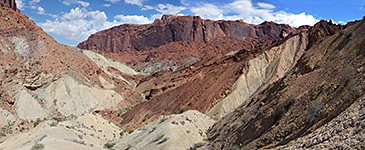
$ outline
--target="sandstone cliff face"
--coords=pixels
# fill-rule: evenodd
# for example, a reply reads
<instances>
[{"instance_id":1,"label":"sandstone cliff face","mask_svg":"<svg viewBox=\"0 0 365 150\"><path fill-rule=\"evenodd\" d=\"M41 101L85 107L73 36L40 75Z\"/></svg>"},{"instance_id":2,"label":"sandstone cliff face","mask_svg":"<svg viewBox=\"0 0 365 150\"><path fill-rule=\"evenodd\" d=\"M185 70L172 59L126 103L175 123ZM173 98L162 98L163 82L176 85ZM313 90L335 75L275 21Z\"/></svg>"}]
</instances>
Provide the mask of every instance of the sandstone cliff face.
<instances>
[{"instance_id":1,"label":"sandstone cliff face","mask_svg":"<svg viewBox=\"0 0 365 150\"><path fill-rule=\"evenodd\" d=\"M15 11L19 11L17 8L15 1L16 0L1 0L0 2L0 6L10 8L14 10Z\"/></svg>"},{"instance_id":2,"label":"sandstone cliff face","mask_svg":"<svg viewBox=\"0 0 365 150\"><path fill-rule=\"evenodd\" d=\"M243 41L247 38L264 38L273 39L279 36L280 32L284 30L289 33L296 31L288 25L278 24L271 22L266 22L256 26L251 24L248 24L242 21L215 21L202 19L198 16L181 16L165 15L160 19L156 19L153 24L141 25L122 25L103 31L102 31L90 36L87 40L79 44L78 47L82 49L95 49L105 53L115 52L113 53L128 51L142 51L151 49L169 43L178 41L201 42L206 42L217 41L225 39L233 39Z\"/></svg>"},{"instance_id":3,"label":"sandstone cliff face","mask_svg":"<svg viewBox=\"0 0 365 150\"><path fill-rule=\"evenodd\" d=\"M122 25L105 30L92 35L85 41L77 46L82 49L88 49L104 53L109 57L127 64L137 70L149 74L164 70L174 71L204 59L208 59L217 56L222 56L231 51L238 51L244 49L253 49L257 44L269 41L281 36L292 34L307 30L306 26L296 29L284 24L277 24L273 22L265 22L259 25L247 24L241 20L233 21L217 21L201 19L199 16L181 16L165 15L160 19L156 19L154 23L143 25Z\"/></svg>"}]
</instances>

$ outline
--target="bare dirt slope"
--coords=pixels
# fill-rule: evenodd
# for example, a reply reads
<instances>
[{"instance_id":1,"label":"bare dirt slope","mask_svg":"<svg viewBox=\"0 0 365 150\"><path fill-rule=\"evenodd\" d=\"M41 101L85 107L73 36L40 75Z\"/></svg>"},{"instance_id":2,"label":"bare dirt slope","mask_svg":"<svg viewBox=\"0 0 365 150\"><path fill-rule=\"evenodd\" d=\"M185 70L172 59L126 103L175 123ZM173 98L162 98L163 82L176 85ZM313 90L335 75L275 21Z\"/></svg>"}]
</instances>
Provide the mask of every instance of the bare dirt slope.
<instances>
[{"instance_id":1,"label":"bare dirt slope","mask_svg":"<svg viewBox=\"0 0 365 150\"><path fill-rule=\"evenodd\" d=\"M234 112L229 114L216 124L208 133L210 142L209 149L246 148L251 149L264 148L268 149L287 144L292 141L291 145L296 145L300 148L358 148L363 149L363 139L353 133L360 133L364 118L357 115L362 113L362 99L365 92L364 82L364 68L365 20L362 20L333 35L318 42L305 52L294 68L290 71L281 79L258 92L248 100L248 104L239 106ZM349 144L336 143L343 132L334 132L341 130L343 125L333 126L332 120L337 117L344 121L351 121L340 123L346 126L344 131L349 133L344 137ZM340 118L348 115L353 116L352 119ZM354 104L360 105L361 107L349 108ZM335 128L329 131L328 126L332 126ZM351 120L357 120L356 123ZM329 135L324 136L327 132Z\"/></svg>"},{"instance_id":2,"label":"bare dirt slope","mask_svg":"<svg viewBox=\"0 0 365 150\"><path fill-rule=\"evenodd\" d=\"M32 134L38 132L33 130L37 125L53 118L58 121L63 121L89 113L98 110L109 109L116 110L133 106L139 100L144 98L137 92L135 92L135 84L131 76L138 76L134 70L118 62L113 61L93 52L87 52L83 53L80 49L60 44L47 34L31 20L25 14L21 14L16 8L15 1L1 0L0 5L0 80L0 125L2 129L0 132L0 140L3 141L16 134L23 132L29 132ZM6 144L2 143L3 148L10 146ZM60 134L60 139L64 138L64 134ZM104 138L101 142L108 142Z\"/></svg>"}]
</instances>

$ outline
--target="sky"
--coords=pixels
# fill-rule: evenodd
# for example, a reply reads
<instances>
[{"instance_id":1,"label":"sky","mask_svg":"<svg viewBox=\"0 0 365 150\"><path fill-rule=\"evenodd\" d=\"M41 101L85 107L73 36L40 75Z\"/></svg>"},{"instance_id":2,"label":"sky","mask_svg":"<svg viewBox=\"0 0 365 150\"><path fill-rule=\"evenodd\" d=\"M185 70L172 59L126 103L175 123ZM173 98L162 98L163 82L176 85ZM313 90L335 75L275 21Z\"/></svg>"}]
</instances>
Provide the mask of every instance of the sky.
<instances>
[{"instance_id":1,"label":"sky","mask_svg":"<svg viewBox=\"0 0 365 150\"><path fill-rule=\"evenodd\" d=\"M241 19L248 23L259 24L265 21L271 21L288 24L294 27L302 25L313 25L320 20L328 20L332 19L335 23L344 24L350 21L362 19L365 14L365 0L224 0L125 0L16 0L17 5L21 12L26 14L39 26L52 36L59 42L67 45L74 46L88 38L91 34L122 24L145 24L152 23L157 18L161 18L162 14L185 15L198 15L205 19L220 20L236 20Z\"/></svg>"}]
</instances>

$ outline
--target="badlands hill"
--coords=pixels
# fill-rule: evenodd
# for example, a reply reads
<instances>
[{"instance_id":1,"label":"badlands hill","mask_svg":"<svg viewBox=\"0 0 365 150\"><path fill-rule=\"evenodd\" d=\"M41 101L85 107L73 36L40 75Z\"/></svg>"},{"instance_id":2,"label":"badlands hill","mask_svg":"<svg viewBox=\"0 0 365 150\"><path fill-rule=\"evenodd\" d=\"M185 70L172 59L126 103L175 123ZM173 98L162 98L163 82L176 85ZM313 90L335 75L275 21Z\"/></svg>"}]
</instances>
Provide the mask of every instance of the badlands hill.
<instances>
[{"instance_id":1,"label":"badlands hill","mask_svg":"<svg viewBox=\"0 0 365 150\"><path fill-rule=\"evenodd\" d=\"M135 69L148 74L164 70L170 70L174 71L197 62L201 60L224 55L232 51L238 51L242 49L251 49L260 43L265 43L278 37L282 34L294 34L306 30L309 26L302 26L297 29L285 24L277 24L273 22L265 22L259 25L247 24L241 20L233 21L224 21L226 20L217 21L202 19L198 16L183 16L165 15L160 19L156 19L154 23L143 25L135 25L127 24L118 26L93 34L85 41L77 46L82 49L92 49L105 54L111 58L115 59L127 64Z\"/></svg>"},{"instance_id":2,"label":"badlands hill","mask_svg":"<svg viewBox=\"0 0 365 150\"><path fill-rule=\"evenodd\" d=\"M166 15L151 24L145 25L122 25L91 35L88 40L79 44L77 48L59 44L25 15L20 13L14 1L0 0L0 21L0 101L0 149L179 149L364 149L364 128L365 60L365 20L351 22L344 26L322 20L312 27L308 26L293 28L287 25L265 22L259 25L253 25L238 21L219 21L205 20L195 16L178 16Z\"/></svg>"}]
</instances>

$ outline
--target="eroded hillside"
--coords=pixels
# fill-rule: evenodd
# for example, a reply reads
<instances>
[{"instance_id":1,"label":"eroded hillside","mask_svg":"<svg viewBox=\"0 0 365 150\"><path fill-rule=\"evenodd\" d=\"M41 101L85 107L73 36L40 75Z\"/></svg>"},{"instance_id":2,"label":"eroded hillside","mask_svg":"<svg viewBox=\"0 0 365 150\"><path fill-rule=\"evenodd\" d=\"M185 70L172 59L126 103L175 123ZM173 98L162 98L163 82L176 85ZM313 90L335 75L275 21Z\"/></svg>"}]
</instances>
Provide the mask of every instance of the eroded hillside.
<instances>
[{"instance_id":1,"label":"eroded hillside","mask_svg":"<svg viewBox=\"0 0 365 150\"><path fill-rule=\"evenodd\" d=\"M364 122L362 106L365 88L364 85L364 67L365 21L363 20L325 39L321 40L306 51L296 64L284 77L277 81L260 90L249 99L247 103L238 107L233 113L229 114L216 124L208 133L210 143L208 149L246 148L251 149L265 148L269 149L282 146L278 148L297 149L301 148L306 149L327 149L331 148L340 149L355 148L360 149L364 149L362 127ZM347 141L342 143L340 139ZM346 116L352 116L351 119Z\"/></svg>"},{"instance_id":2,"label":"eroded hillside","mask_svg":"<svg viewBox=\"0 0 365 150\"><path fill-rule=\"evenodd\" d=\"M274 39L283 34L295 34L307 29L309 26L303 26L297 29L285 24L277 24L273 22L265 22L259 25L247 24L241 20L233 21L217 21L202 19L198 16L183 16L165 15L160 19L156 19L154 23L143 25L131 25L129 24L117 26L97 33L92 35L85 41L78 45L79 48L97 51L105 54L109 57L127 64L135 69L148 74L154 73L160 71L167 70L174 71L192 64L201 60L207 59L218 56L223 56L232 51L238 51L244 49L249 50L254 48L258 43L265 43Z\"/></svg>"},{"instance_id":3,"label":"eroded hillside","mask_svg":"<svg viewBox=\"0 0 365 150\"><path fill-rule=\"evenodd\" d=\"M144 25L122 25L96 33L78 46L94 50L84 50L59 44L25 15L20 13L14 1L4 0L0 2L0 94L1 98L0 109L0 149L62 149L66 147L70 149L260 149L364 149L364 114L365 40L365 20L352 22L344 26L321 20L314 27L305 26L294 28L284 24L265 22L259 25L248 24L241 21L220 21L204 20L199 17L165 15L152 24Z\"/></svg>"}]
</instances>

